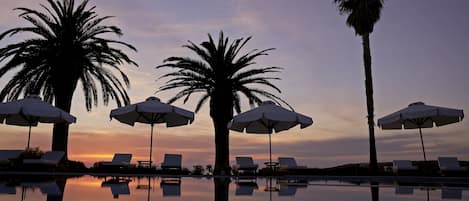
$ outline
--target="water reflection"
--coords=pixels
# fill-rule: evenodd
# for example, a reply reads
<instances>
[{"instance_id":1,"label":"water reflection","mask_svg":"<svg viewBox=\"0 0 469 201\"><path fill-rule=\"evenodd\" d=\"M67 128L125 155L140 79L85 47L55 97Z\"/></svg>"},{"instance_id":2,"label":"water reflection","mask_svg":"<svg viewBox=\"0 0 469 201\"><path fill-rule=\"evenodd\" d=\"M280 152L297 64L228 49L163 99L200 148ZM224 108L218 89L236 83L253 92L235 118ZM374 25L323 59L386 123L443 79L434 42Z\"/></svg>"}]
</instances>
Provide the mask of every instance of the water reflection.
<instances>
[{"instance_id":1,"label":"water reflection","mask_svg":"<svg viewBox=\"0 0 469 201\"><path fill-rule=\"evenodd\" d=\"M9 177L5 178L0 178L0 195L2 194L17 195L17 188L21 192L19 200L24 201L29 199L30 195L33 200L35 196L34 194L39 191L42 194L46 196L46 201L63 201L63 194L67 181L67 177L51 177L43 176L35 178L26 176L20 176L22 177L14 178ZM0 199L1 200L5 199Z\"/></svg>"},{"instance_id":2,"label":"water reflection","mask_svg":"<svg viewBox=\"0 0 469 201\"><path fill-rule=\"evenodd\" d=\"M316 180L312 178L277 178L273 177L259 178L255 177L238 179L225 177L208 178L202 177L103 177L84 176L79 178L73 177L4 176L0 175L0 201L7 201L68 201L99 200L103 201L120 200L124 201L129 200L147 201L166 200L204 200L227 201L253 200L258 201L283 201L288 200L301 201L312 200L316 201L337 200L367 200L371 201L410 200L416 201L431 200L439 200L443 201L452 200L469 200L464 194L469 185L462 185L435 183L418 184L414 183L394 183L394 181L375 183L370 183L365 181L329 180Z\"/></svg>"},{"instance_id":3,"label":"water reflection","mask_svg":"<svg viewBox=\"0 0 469 201\"><path fill-rule=\"evenodd\" d=\"M106 187L110 188L113 198L118 199L119 197L119 195L130 195L129 182L132 180L118 177L114 177L106 181L106 177L105 180L101 183L101 187Z\"/></svg>"},{"instance_id":4,"label":"water reflection","mask_svg":"<svg viewBox=\"0 0 469 201\"><path fill-rule=\"evenodd\" d=\"M231 183L231 179L226 177L221 177L217 178L214 178L214 200L217 201L228 201L229 195L229 184Z\"/></svg>"},{"instance_id":5,"label":"water reflection","mask_svg":"<svg viewBox=\"0 0 469 201\"><path fill-rule=\"evenodd\" d=\"M372 182L370 188L372 201L379 201L379 183L376 183Z\"/></svg>"},{"instance_id":6,"label":"water reflection","mask_svg":"<svg viewBox=\"0 0 469 201\"><path fill-rule=\"evenodd\" d=\"M181 196L181 177L163 177L160 183L160 188L162 189L162 193L163 197L170 196Z\"/></svg>"}]
</instances>

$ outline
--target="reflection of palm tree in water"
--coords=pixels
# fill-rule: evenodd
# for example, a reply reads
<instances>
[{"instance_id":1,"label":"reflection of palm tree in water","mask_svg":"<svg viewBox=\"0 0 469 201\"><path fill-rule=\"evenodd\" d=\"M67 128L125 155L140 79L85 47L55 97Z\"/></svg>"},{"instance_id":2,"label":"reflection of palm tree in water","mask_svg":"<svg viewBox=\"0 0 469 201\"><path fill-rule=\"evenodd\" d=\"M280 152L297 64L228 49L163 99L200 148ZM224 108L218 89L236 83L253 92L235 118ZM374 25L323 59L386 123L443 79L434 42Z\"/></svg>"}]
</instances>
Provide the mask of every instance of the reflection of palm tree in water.
<instances>
[{"instance_id":1,"label":"reflection of palm tree in water","mask_svg":"<svg viewBox=\"0 0 469 201\"><path fill-rule=\"evenodd\" d=\"M379 183L372 182L371 184L370 191L371 189L371 193L372 201L379 201Z\"/></svg>"},{"instance_id":2,"label":"reflection of palm tree in water","mask_svg":"<svg viewBox=\"0 0 469 201\"><path fill-rule=\"evenodd\" d=\"M217 201L226 201L230 200L228 199L229 195L228 196L229 190L229 185L231 181L230 178L213 178L214 180L214 200Z\"/></svg>"}]
</instances>

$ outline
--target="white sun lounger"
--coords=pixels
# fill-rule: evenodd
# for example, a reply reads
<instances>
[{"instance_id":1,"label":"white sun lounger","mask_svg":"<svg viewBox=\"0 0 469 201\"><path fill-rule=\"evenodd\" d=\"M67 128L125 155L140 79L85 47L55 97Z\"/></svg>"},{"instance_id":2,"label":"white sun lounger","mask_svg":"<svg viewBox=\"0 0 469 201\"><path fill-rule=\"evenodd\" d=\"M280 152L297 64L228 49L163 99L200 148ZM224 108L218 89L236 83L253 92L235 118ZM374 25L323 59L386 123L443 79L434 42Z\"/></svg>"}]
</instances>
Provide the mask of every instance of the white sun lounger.
<instances>
[{"instance_id":1,"label":"white sun lounger","mask_svg":"<svg viewBox=\"0 0 469 201\"><path fill-rule=\"evenodd\" d=\"M24 159L23 162L25 164L40 165L44 165L57 166L60 161L61 161L65 154L65 152L61 151L48 151L39 159Z\"/></svg>"},{"instance_id":2,"label":"white sun lounger","mask_svg":"<svg viewBox=\"0 0 469 201\"><path fill-rule=\"evenodd\" d=\"M161 168L165 170L168 169L174 169L181 170L182 168L182 155L180 154L165 154L164 156L164 160L161 164Z\"/></svg>"},{"instance_id":3,"label":"white sun lounger","mask_svg":"<svg viewBox=\"0 0 469 201\"><path fill-rule=\"evenodd\" d=\"M127 167L131 165L130 161L131 163L132 154L124 153L115 153L111 162L101 162L100 165L104 167Z\"/></svg>"},{"instance_id":4,"label":"white sun lounger","mask_svg":"<svg viewBox=\"0 0 469 201\"><path fill-rule=\"evenodd\" d=\"M236 166L238 171L243 171L243 172L247 171L251 171L256 172L258 168L258 165L256 164L254 164L252 157L241 157L239 156L235 158L236 160Z\"/></svg>"},{"instance_id":5,"label":"white sun lounger","mask_svg":"<svg viewBox=\"0 0 469 201\"><path fill-rule=\"evenodd\" d=\"M458 157L438 157L438 164L441 171L446 172L460 172L467 171L467 168L465 167L461 167L457 158Z\"/></svg>"},{"instance_id":6,"label":"white sun lounger","mask_svg":"<svg viewBox=\"0 0 469 201\"><path fill-rule=\"evenodd\" d=\"M0 163L9 163L11 159L16 159L25 151L21 150L0 150Z\"/></svg>"},{"instance_id":7,"label":"white sun lounger","mask_svg":"<svg viewBox=\"0 0 469 201\"><path fill-rule=\"evenodd\" d=\"M392 168L394 173L398 173L404 171L415 171L419 169L415 166L413 166L411 161L409 160L394 160L393 162L393 166Z\"/></svg>"},{"instance_id":8,"label":"white sun lounger","mask_svg":"<svg viewBox=\"0 0 469 201\"><path fill-rule=\"evenodd\" d=\"M298 166L296 162L295 158L291 157L280 157L278 158L279 164L279 168L284 169L290 170L299 169L305 169L308 167L304 166Z\"/></svg>"},{"instance_id":9,"label":"white sun lounger","mask_svg":"<svg viewBox=\"0 0 469 201\"><path fill-rule=\"evenodd\" d=\"M20 156L24 151L22 150L0 150L0 166L8 166L12 165L12 160L18 159Z\"/></svg>"}]
</instances>

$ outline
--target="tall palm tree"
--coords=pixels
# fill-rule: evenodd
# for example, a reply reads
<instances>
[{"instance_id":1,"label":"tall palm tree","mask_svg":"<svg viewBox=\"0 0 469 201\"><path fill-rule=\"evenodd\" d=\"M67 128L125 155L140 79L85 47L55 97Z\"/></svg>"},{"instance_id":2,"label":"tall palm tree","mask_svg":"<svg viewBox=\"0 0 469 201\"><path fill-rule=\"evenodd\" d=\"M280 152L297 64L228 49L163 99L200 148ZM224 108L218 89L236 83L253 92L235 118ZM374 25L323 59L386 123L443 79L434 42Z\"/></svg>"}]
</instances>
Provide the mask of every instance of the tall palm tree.
<instances>
[{"instance_id":1,"label":"tall palm tree","mask_svg":"<svg viewBox=\"0 0 469 201\"><path fill-rule=\"evenodd\" d=\"M379 20L381 11L383 4L383 0L334 0L338 7L341 14L348 14L346 22L347 26L354 28L356 35L361 36L362 40L365 77L366 98L367 110L368 115L367 115L369 134L370 156L370 170L372 174L377 174L377 158L375 142L374 127L374 114L373 91L372 79L371 62L370 42L369 37L373 31L375 23Z\"/></svg>"},{"instance_id":2,"label":"tall palm tree","mask_svg":"<svg viewBox=\"0 0 469 201\"><path fill-rule=\"evenodd\" d=\"M237 112L241 112L241 108L240 104L241 100L240 95L244 95L248 100L251 107L262 102L260 96L271 99L278 103L281 102L286 104L283 100L271 93L255 86L262 86L273 89L279 93L282 92L269 81L278 79L280 78L267 76L265 74L279 72L281 68L277 67L249 68L257 57L267 55L273 48L261 50L253 50L243 55L239 55L240 51L252 37L235 39L230 45L228 37L224 37L223 32L220 33L217 45L209 33L208 35L209 40L197 45L190 41L188 45L182 46L195 52L199 58L195 59L186 57L170 57L165 60L163 65L157 66L157 68L161 68L165 67L175 69L175 71L165 74L160 78L172 78L160 87L159 91L164 91L177 88L182 88L169 102L171 103L179 99L184 98L184 103L195 93L202 93L201 97L198 101L195 111L198 112L204 103L210 98L210 113L215 129L215 136L216 152L214 173L217 174L229 173L229 131L227 127L228 122L233 118L233 109Z\"/></svg>"},{"instance_id":3,"label":"tall palm tree","mask_svg":"<svg viewBox=\"0 0 469 201\"><path fill-rule=\"evenodd\" d=\"M60 1L48 0L49 7L41 4L41 7L47 12L41 12L27 8L15 8L21 12L19 16L31 24L31 26L15 28L3 32L0 36L0 40L25 32L29 38L17 43L10 44L0 49L0 61L4 61L4 65L0 67L0 78L5 76L7 72L18 70L0 92L0 100L13 100L28 94L42 94L45 101L52 103L65 111L70 112L73 95L78 83L80 83L85 97L85 104L88 111L98 103L98 95L102 96L105 106L113 99L119 106L130 103L126 90L130 85L128 77L119 69L119 65L126 63L138 65L119 49L111 46L117 45L136 50L132 45L120 41L102 38L111 34L121 36L123 32L117 27L102 24L111 16L100 17L96 14L94 6L89 9L87 0L75 7L75 0L66 0ZM52 150L67 151L68 133L68 124L55 124L53 130ZM121 76L115 76L115 71Z\"/></svg>"}]
</instances>

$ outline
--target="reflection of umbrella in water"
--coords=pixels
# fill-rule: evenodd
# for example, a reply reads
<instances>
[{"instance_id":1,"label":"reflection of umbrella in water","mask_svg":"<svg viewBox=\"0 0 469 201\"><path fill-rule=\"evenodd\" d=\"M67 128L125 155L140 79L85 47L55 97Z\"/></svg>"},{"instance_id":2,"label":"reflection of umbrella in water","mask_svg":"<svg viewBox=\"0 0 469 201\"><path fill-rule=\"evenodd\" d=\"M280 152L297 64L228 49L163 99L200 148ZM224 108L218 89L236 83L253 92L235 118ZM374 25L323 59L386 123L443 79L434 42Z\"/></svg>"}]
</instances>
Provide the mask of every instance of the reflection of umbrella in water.
<instances>
[{"instance_id":1,"label":"reflection of umbrella in water","mask_svg":"<svg viewBox=\"0 0 469 201\"><path fill-rule=\"evenodd\" d=\"M186 125L193 122L194 118L194 113L171 105L160 102L160 99L154 97L150 97L145 100L147 101L129 105L112 110L109 116L118 120L119 122L133 126L137 122L143 123L151 125L150 156L149 157L150 166L152 161L152 153L153 131L154 124L166 123L166 127L173 127Z\"/></svg>"},{"instance_id":2,"label":"reflection of umbrella in water","mask_svg":"<svg viewBox=\"0 0 469 201\"><path fill-rule=\"evenodd\" d=\"M300 124L301 128L305 128L311 125L313 121L310 117L291 111L277 105L271 101L265 101L258 107L248 111L239 114L235 116L231 122L229 122L228 127L232 130L249 133L256 134L268 134L269 138L269 155L270 153L269 161L270 165L272 163L271 144L271 135L274 130L276 134L281 131L287 130Z\"/></svg>"},{"instance_id":3,"label":"reflection of umbrella in water","mask_svg":"<svg viewBox=\"0 0 469 201\"><path fill-rule=\"evenodd\" d=\"M424 159L426 162L426 157L421 128L430 128L436 125L437 127L461 121L464 117L463 110L454 109L436 106L426 105L422 102L416 102L411 104L406 108L403 109L381 118L378 121L378 126L384 129L419 129Z\"/></svg>"},{"instance_id":4,"label":"reflection of umbrella in water","mask_svg":"<svg viewBox=\"0 0 469 201\"><path fill-rule=\"evenodd\" d=\"M29 148L30 142L31 126L37 126L38 123L72 123L76 122L76 118L68 113L43 101L42 101L40 97L36 95L32 95L20 100L13 101L0 104L0 122L4 122L10 125L25 126L29 127L28 139L27 148Z\"/></svg>"}]
</instances>

